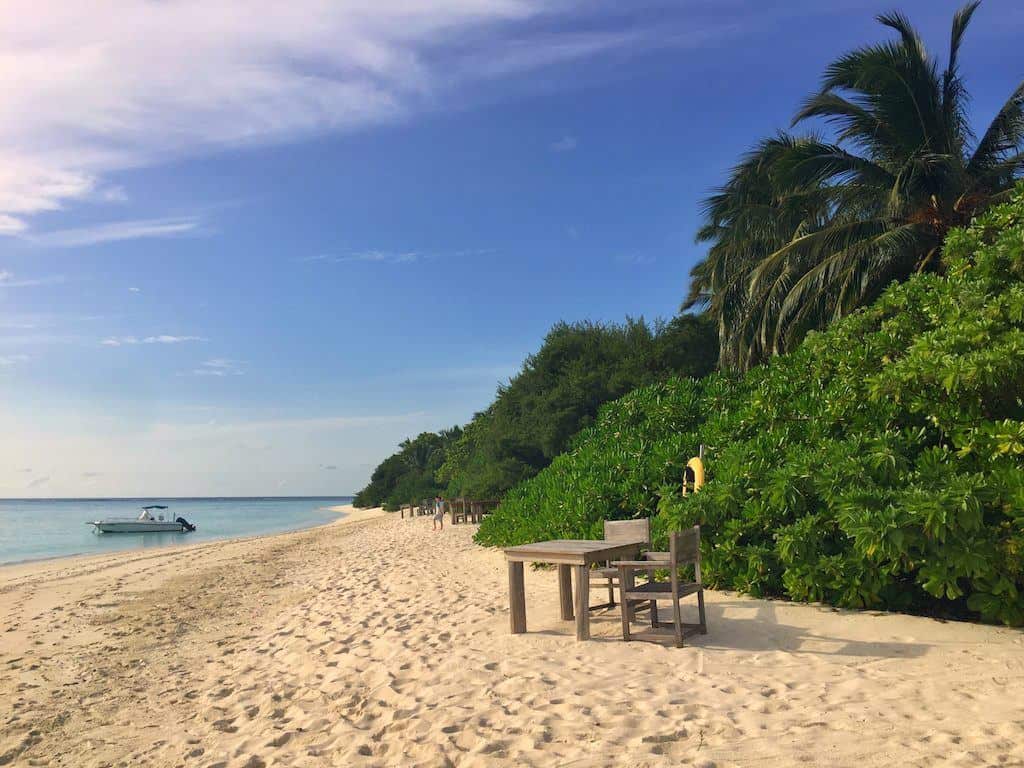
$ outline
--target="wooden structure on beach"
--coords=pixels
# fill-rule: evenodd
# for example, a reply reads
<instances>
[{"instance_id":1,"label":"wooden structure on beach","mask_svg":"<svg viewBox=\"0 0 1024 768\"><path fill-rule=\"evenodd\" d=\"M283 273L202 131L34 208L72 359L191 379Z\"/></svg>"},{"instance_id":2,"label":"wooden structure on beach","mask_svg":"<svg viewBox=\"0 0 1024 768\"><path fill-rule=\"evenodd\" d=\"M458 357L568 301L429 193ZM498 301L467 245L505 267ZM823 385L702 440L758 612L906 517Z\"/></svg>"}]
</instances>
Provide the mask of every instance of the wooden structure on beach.
<instances>
[{"instance_id":1,"label":"wooden structure on beach","mask_svg":"<svg viewBox=\"0 0 1024 768\"><path fill-rule=\"evenodd\" d=\"M499 505L500 501L495 499L477 500L462 498L457 498L447 502L450 508L452 525L461 522L468 522L479 523L485 515L490 514Z\"/></svg>"},{"instance_id":2,"label":"wooden structure on beach","mask_svg":"<svg viewBox=\"0 0 1024 768\"><path fill-rule=\"evenodd\" d=\"M445 499L441 501L443 512L450 513L452 524L473 522L478 523L487 515L494 511L501 501L496 499L486 499L482 500L462 498ZM423 499L418 502L414 501L400 506L399 510L402 518L435 514L435 502L431 499Z\"/></svg>"}]
</instances>

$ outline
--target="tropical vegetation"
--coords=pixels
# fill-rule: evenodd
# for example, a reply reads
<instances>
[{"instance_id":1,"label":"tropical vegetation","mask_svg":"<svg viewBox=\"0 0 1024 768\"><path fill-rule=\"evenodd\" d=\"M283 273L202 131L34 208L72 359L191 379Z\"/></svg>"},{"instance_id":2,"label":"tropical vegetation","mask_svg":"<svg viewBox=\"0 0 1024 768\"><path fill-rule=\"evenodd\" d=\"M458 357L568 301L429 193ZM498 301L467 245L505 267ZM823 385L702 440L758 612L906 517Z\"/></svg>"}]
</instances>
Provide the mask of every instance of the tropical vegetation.
<instances>
[{"instance_id":1,"label":"tropical vegetation","mask_svg":"<svg viewBox=\"0 0 1024 768\"><path fill-rule=\"evenodd\" d=\"M703 376L716 368L717 350L712 327L705 319L682 314L669 322L649 325L641 319L628 319L624 324L559 323L550 330L538 352L527 358L518 374L499 388L493 404L474 417L450 452L438 476L450 495L487 498L499 495L523 480L533 476L567 448L570 438L593 421L599 406L634 389L673 376Z\"/></svg>"},{"instance_id":2,"label":"tropical vegetation","mask_svg":"<svg viewBox=\"0 0 1024 768\"><path fill-rule=\"evenodd\" d=\"M972 133L968 112L968 93L960 73L959 50L979 2L971 2L954 15L946 64L941 70L906 17L896 12L877 17L897 35L894 41L863 47L839 57L826 68L820 90L809 97L797 111L792 126L818 121L834 131L834 142L816 135L781 134L763 141L734 168L727 182L705 204L706 221L697 239L710 245L705 258L695 266L684 309L703 307L717 324L723 367L741 371L795 347L805 335L873 301L891 282L919 272L944 273L950 264L942 245L949 229L966 224L989 204L1004 200L1024 168L1024 81L1015 89L979 138Z\"/></svg>"},{"instance_id":3,"label":"tropical vegetation","mask_svg":"<svg viewBox=\"0 0 1024 768\"><path fill-rule=\"evenodd\" d=\"M480 528L476 539L486 545L507 545L547 538L600 537L601 520L652 515L658 533L698 523L703 529L705 578L712 586L844 606L889 608L975 617L1017 625L1024 623L1024 188L1021 184L1011 202L994 207L969 228L951 231L943 247L945 274L920 274L886 290L879 300L741 377L720 372L700 380L675 379L638 390L600 409L597 421L574 439L571 449L532 479L514 488ZM709 482L699 493L681 496L682 465L704 443L708 448Z\"/></svg>"},{"instance_id":4,"label":"tropical vegetation","mask_svg":"<svg viewBox=\"0 0 1024 768\"><path fill-rule=\"evenodd\" d=\"M404 440L399 446L399 451L388 457L373 471L369 484L356 495L353 502L355 506L363 508L381 506L389 510L396 510L403 504L434 497L444 491L436 479L437 472L444 461L448 449L461 436L461 428L455 427L438 433L423 432L415 438Z\"/></svg>"},{"instance_id":5,"label":"tropical vegetation","mask_svg":"<svg viewBox=\"0 0 1024 768\"><path fill-rule=\"evenodd\" d=\"M476 535L481 545L504 546L548 538L600 537L603 520L651 516L657 539L686 525L701 524L706 579L711 586L852 607L892 608L1024 625L1024 183L1024 83L1019 85L980 136L972 133L959 65L959 50L978 3L971 2L954 15L945 68L928 55L911 23L898 12L878 17L896 39L850 52L828 65L820 89L801 106L792 125L816 122L832 136L779 134L758 144L705 205L706 222L697 236L709 249L694 269L684 312L670 323L559 324L490 405L462 429L416 437L378 467L356 504L396 504L436 493L504 498ZM707 449L709 481L698 494L681 495L682 469L702 444Z\"/></svg>"},{"instance_id":6,"label":"tropical vegetation","mask_svg":"<svg viewBox=\"0 0 1024 768\"><path fill-rule=\"evenodd\" d=\"M641 319L627 319L623 324L558 323L549 331L539 351L526 359L519 373L499 388L494 402L467 425L438 434L425 433L400 445L399 450L376 468L369 483L356 497L356 506L383 506L390 508L439 494L485 498L496 497L523 479L532 477L567 447L570 438L593 420L599 406L636 388L676 375L701 376L714 370L718 355L713 329L706 319L683 315L667 322L646 323Z\"/></svg>"}]
</instances>

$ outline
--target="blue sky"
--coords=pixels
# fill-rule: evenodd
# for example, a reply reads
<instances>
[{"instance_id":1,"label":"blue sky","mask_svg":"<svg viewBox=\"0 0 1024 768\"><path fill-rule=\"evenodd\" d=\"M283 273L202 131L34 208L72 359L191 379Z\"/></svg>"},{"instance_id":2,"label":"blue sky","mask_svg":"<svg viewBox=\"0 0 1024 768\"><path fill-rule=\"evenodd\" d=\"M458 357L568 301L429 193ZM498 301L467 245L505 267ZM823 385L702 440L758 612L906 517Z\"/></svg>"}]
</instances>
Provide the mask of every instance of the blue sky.
<instances>
[{"instance_id":1,"label":"blue sky","mask_svg":"<svg viewBox=\"0 0 1024 768\"><path fill-rule=\"evenodd\" d=\"M111 0L102 12L51 0L13 0L0 11L3 98L0 112L0 496L346 494L363 486L372 467L408 435L465 422L488 402L555 321L673 315L701 249L693 244L701 199L755 140L786 126L800 99L813 90L826 63L844 50L887 36L872 15L898 6L911 17L943 60L954 2L591 2L515 0L424 0L414 13L399 1L266 3ZM977 124L986 123L1024 75L1024 5L987 0L976 17L961 56Z\"/></svg>"}]
</instances>

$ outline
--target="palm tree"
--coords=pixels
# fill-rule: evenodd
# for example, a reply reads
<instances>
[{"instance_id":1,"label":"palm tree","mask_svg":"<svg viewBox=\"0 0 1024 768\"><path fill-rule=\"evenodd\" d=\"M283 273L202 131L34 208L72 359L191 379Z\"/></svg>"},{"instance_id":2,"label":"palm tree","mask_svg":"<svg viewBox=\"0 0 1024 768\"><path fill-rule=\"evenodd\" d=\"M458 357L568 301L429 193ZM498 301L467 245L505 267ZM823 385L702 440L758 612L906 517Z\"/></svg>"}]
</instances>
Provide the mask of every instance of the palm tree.
<instances>
[{"instance_id":1,"label":"palm tree","mask_svg":"<svg viewBox=\"0 0 1024 768\"><path fill-rule=\"evenodd\" d=\"M958 71L958 52L966 29L980 2L971 2L954 15L947 66L941 73L907 18L897 12L877 17L882 24L898 32L898 40L865 47L840 57L827 68L821 90L807 99L792 121L794 126L814 117L822 120L837 132L833 143L814 135L795 137L784 133L762 143L734 169L728 183L704 203L707 221L697 239L710 244L706 258L694 267L685 309L703 305L719 324L722 366L742 370L793 347L807 333L873 300L888 284L916 272L943 270L942 243L949 228L967 223L981 209L1007 194L1024 169L1024 81L1016 88L979 140L972 133L966 113L967 94Z\"/></svg>"}]
</instances>

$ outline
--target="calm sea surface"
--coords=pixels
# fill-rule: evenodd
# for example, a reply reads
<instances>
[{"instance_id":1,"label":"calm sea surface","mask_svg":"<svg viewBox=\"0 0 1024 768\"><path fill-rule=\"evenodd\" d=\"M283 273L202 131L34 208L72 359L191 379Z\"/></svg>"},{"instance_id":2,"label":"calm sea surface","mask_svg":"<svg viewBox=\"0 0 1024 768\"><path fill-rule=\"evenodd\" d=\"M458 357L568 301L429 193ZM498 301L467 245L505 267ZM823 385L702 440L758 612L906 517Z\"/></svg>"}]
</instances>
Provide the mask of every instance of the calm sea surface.
<instances>
[{"instance_id":1,"label":"calm sea surface","mask_svg":"<svg viewBox=\"0 0 1024 768\"><path fill-rule=\"evenodd\" d=\"M339 515L326 508L352 502L352 497L232 498L0 500L0 564L79 554L96 554L120 550L176 546L188 543L293 530L315 526L337 519ZM109 517L136 517L143 505L162 504L168 506L167 510L153 512L174 519L180 516L198 526L194 533L98 534L85 522Z\"/></svg>"}]
</instances>

